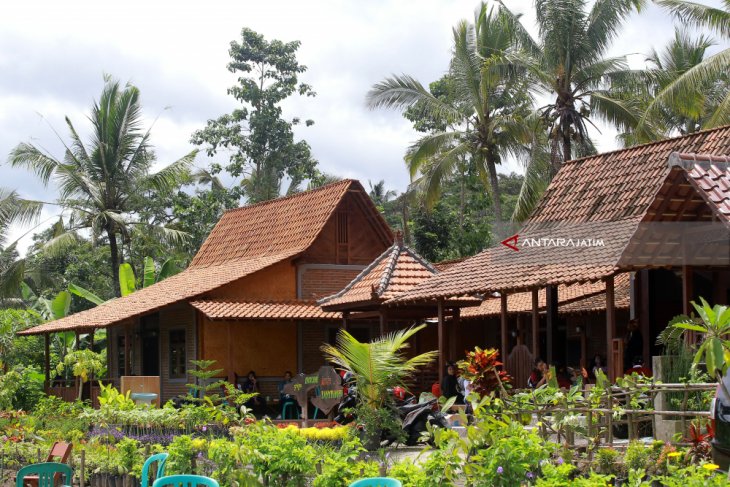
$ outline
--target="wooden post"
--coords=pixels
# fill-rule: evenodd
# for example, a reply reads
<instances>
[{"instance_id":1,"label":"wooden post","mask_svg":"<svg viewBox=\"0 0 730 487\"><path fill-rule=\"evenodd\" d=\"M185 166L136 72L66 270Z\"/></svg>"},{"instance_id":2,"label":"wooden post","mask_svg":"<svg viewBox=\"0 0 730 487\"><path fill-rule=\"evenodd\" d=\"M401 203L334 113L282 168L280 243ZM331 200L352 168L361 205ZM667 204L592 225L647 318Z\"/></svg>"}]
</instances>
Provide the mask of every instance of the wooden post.
<instances>
[{"instance_id":1,"label":"wooden post","mask_svg":"<svg viewBox=\"0 0 730 487\"><path fill-rule=\"evenodd\" d=\"M235 385L235 372L233 366L233 359L232 361L233 352L231 323L229 321L227 324L227 365L226 363L227 378L228 382Z\"/></svg>"},{"instance_id":2,"label":"wooden post","mask_svg":"<svg viewBox=\"0 0 730 487\"><path fill-rule=\"evenodd\" d=\"M501 361L505 364L509 353L509 340L507 328L507 315L508 311L507 300L507 296L506 292L500 292L500 301L501 309L500 307L501 325Z\"/></svg>"},{"instance_id":3,"label":"wooden post","mask_svg":"<svg viewBox=\"0 0 730 487\"><path fill-rule=\"evenodd\" d=\"M546 358L548 365L553 363L554 342L553 344L554 333L557 328L558 314L558 307L559 299L557 286L546 286L546 350Z\"/></svg>"},{"instance_id":4,"label":"wooden post","mask_svg":"<svg viewBox=\"0 0 730 487\"><path fill-rule=\"evenodd\" d=\"M682 266L682 301L683 314L689 316L692 310L691 302L693 299L693 271L692 267L684 265L686 266Z\"/></svg>"},{"instance_id":5,"label":"wooden post","mask_svg":"<svg viewBox=\"0 0 730 487\"><path fill-rule=\"evenodd\" d=\"M77 330L75 333L75 346L74 348L77 352L80 348L80 332Z\"/></svg>"},{"instance_id":6,"label":"wooden post","mask_svg":"<svg viewBox=\"0 0 730 487\"><path fill-rule=\"evenodd\" d=\"M46 333L44 336L44 365L45 379L46 393L48 393L48 387L49 389L51 384L50 369L50 334Z\"/></svg>"},{"instance_id":7,"label":"wooden post","mask_svg":"<svg viewBox=\"0 0 730 487\"><path fill-rule=\"evenodd\" d=\"M539 289L533 289L532 292L532 353L535 358L539 357L540 352L539 347L539 328L540 324L539 309Z\"/></svg>"},{"instance_id":8,"label":"wooden post","mask_svg":"<svg viewBox=\"0 0 730 487\"><path fill-rule=\"evenodd\" d=\"M517 345L521 345L524 343L523 334L523 316L520 312L516 316L517 338Z\"/></svg>"},{"instance_id":9,"label":"wooden post","mask_svg":"<svg viewBox=\"0 0 730 487\"><path fill-rule=\"evenodd\" d=\"M130 342L130 336L129 323L125 327L124 355L125 365L125 375L132 375L131 370Z\"/></svg>"},{"instance_id":10,"label":"wooden post","mask_svg":"<svg viewBox=\"0 0 730 487\"><path fill-rule=\"evenodd\" d=\"M643 339L643 349L642 353L644 357L645 363L650 363L651 355L651 349L649 311L649 270L641 270L635 274L636 285L638 289L637 295L638 299L638 303L637 312L635 318L639 320L640 327Z\"/></svg>"},{"instance_id":11,"label":"wooden post","mask_svg":"<svg viewBox=\"0 0 730 487\"><path fill-rule=\"evenodd\" d=\"M612 382L616 379L615 366L612 347L613 340L615 336L616 323L615 314L614 278L612 275L606 279L606 331L607 353L607 363L609 374L609 378Z\"/></svg>"},{"instance_id":12,"label":"wooden post","mask_svg":"<svg viewBox=\"0 0 730 487\"><path fill-rule=\"evenodd\" d=\"M341 328L342 330L347 331L348 324L349 312L345 311L344 313L343 311L343 316Z\"/></svg>"},{"instance_id":13,"label":"wooden post","mask_svg":"<svg viewBox=\"0 0 730 487\"><path fill-rule=\"evenodd\" d=\"M85 487L85 450L82 449L80 453L80 461L79 482L79 486L81 487ZM71 479L69 479L69 484L72 484Z\"/></svg>"},{"instance_id":14,"label":"wooden post","mask_svg":"<svg viewBox=\"0 0 730 487\"><path fill-rule=\"evenodd\" d=\"M457 346L458 332L457 328L459 324L460 316L460 308L453 308L452 318L449 324L449 353L452 359L456 359L458 354L459 354Z\"/></svg>"},{"instance_id":15,"label":"wooden post","mask_svg":"<svg viewBox=\"0 0 730 487\"><path fill-rule=\"evenodd\" d=\"M382 308L379 312L380 335L381 337L385 336L386 332L387 332L386 313Z\"/></svg>"},{"instance_id":16,"label":"wooden post","mask_svg":"<svg viewBox=\"0 0 730 487\"><path fill-rule=\"evenodd\" d=\"M439 298L437 306L438 332L439 369L437 377L440 383L441 375L445 374L445 355L446 351L444 325L444 313L443 300Z\"/></svg>"}]
</instances>

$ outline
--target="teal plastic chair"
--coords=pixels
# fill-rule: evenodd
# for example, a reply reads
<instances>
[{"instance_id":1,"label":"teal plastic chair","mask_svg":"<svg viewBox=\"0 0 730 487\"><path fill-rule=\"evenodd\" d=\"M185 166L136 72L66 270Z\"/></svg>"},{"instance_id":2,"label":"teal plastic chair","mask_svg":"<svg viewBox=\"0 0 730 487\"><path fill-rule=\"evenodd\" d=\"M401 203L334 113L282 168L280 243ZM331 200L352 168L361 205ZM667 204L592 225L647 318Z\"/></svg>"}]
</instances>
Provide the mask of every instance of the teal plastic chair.
<instances>
[{"instance_id":1,"label":"teal plastic chair","mask_svg":"<svg viewBox=\"0 0 730 487\"><path fill-rule=\"evenodd\" d=\"M142 469L141 476L141 487L149 487L149 471L153 463L157 462L157 467L156 472L155 479L158 479L164 477L165 465L168 457L168 453L162 453L156 454L149 457L145 462Z\"/></svg>"},{"instance_id":2,"label":"teal plastic chair","mask_svg":"<svg viewBox=\"0 0 730 487\"><path fill-rule=\"evenodd\" d=\"M183 474L181 475L172 475L156 479L152 487L163 487L167 486L176 487L193 487L197 486L214 487L219 487L219 483L215 480L208 477L196 475Z\"/></svg>"},{"instance_id":3,"label":"teal plastic chair","mask_svg":"<svg viewBox=\"0 0 730 487\"><path fill-rule=\"evenodd\" d=\"M356 482L351 483L349 487L403 487L400 481L396 479L384 477L375 477L373 478L367 478L355 481Z\"/></svg>"},{"instance_id":4,"label":"teal plastic chair","mask_svg":"<svg viewBox=\"0 0 730 487\"><path fill-rule=\"evenodd\" d=\"M295 402L294 402L288 401L290 402L285 402L282 409L282 419L288 419L288 411L290 407L294 410L294 413L292 414L292 418L297 417L294 419L299 419L299 413L298 408Z\"/></svg>"},{"instance_id":5,"label":"teal plastic chair","mask_svg":"<svg viewBox=\"0 0 730 487\"><path fill-rule=\"evenodd\" d=\"M19 470L16 477L16 487L23 487L26 485L24 481L26 476L37 476L37 487L53 487L56 485L72 485L73 470L69 465L62 463L50 462L34 464L23 467ZM66 478L61 479L62 476Z\"/></svg>"}]
</instances>

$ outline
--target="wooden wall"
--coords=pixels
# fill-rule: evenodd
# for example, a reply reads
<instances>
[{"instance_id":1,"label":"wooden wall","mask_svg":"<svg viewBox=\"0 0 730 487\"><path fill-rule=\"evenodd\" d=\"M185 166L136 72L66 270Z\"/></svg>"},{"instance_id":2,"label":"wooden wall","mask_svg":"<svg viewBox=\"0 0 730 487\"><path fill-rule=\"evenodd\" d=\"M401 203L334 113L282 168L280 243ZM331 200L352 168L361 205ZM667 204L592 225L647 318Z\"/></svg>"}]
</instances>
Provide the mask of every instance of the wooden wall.
<instances>
[{"instance_id":1,"label":"wooden wall","mask_svg":"<svg viewBox=\"0 0 730 487\"><path fill-rule=\"evenodd\" d=\"M365 265L369 264L392 244L392 241L386 245L378 236L376 230L352 195L348 194L343 199L336 210L326 224L320 235L301 258L301 262L312 263L323 263L356 264ZM346 261L337 261L337 232L338 212L347 212L348 216L347 222L348 248Z\"/></svg>"},{"instance_id":2,"label":"wooden wall","mask_svg":"<svg viewBox=\"0 0 730 487\"><path fill-rule=\"evenodd\" d=\"M228 377L230 372L243 376L253 369L261 377L271 376L280 377L286 370L297 371L297 324L292 321L213 321L203 318L201 336L203 348L202 355L206 360L217 360L216 368L224 368L222 375Z\"/></svg>"},{"instance_id":3,"label":"wooden wall","mask_svg":"<svg viewBox=\"0 0 730 487\"><path fill-rule=\"evenodd\" d=\"M273 265L226 285L207 294L205 298L224 298L244 300L296 300L296 268L289 259Z\"/></svg>"}]
</instances>

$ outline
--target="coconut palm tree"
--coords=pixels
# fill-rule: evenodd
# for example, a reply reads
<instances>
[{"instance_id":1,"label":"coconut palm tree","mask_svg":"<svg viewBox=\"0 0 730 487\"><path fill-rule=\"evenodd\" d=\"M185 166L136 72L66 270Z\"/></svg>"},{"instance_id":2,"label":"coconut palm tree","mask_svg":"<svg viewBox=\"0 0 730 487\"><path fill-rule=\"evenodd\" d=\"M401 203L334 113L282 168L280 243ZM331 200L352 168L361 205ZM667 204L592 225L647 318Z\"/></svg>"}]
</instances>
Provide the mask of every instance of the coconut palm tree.
<instances>
[{"instance_id":1,"label":"coconut palm tree","mask_svg":"<svg viewBox=\"0 0 730 487\"><path fill-rule=\"evenodd\" d=\"M706 126L720 104L730 91L730 77L725 73L719 73L717 77L694 85L676 96L658 103L653 101L664 90L683 76L690 70L704 62L707 49L715 44L710 38L702 35L693 39L684 31L677 29L674 38L661 52L653 51L647 59L650 65L644 78L619 88L619 96L628 96L627 101L635 106L637 111L643 113L641 126L619 134L625 146L629 146L675 135L682 135L698 131Z\"/></svg>"},{"instance_id":2,"label":"coconut palm tree","mask_svg":"<svg viewBox=\"0 0 730 487\"><path fill-rule=\"evenodd\" d=\"M405 111L416 109L423 115L442 122L434 124L436 128L410 146L406 155L406 162L414 185L425 194L427 206L432 206L438 198L443 181L456 173L460 165L472 165L491 194L496 221L502 221L502 215L497 167L505 157L523 155L529 136L520 120L530 112L530 102L524 77L507 61L515 46L512 25L508 18L483 4L476 11L474 24L461 21L453 30L453 55L446 83L446 93L442 96L435 96L411 75L394 75L374 85L367 95L367 102L370 108L390 108Z\"/></svg>"},{"instance_id":3,"label":"coconut palm tree","mask_svg":"<svg viewBox=\"0 0 730 487\"><path fill-rule=\"evenodd\" d=\"M534 91L552 96L552 101L538 110L547 124L551 147L551 175L555 174L563 162L571 158L595 152L588 134L588 126L592 124L593 115L620 127L631 126L637 122L636 116L621 100L611 97L608 89L611 79L630 75L624 56L607 58L607 53L623 22L634 9L640 9L646 0L597 0L593 3L586 0L534 0L539 37L533 38L514 13L500 1L502 13L512 20L518 41L526 55L511 60L526 67L530 73Z\"/></svg>"},{"instance_id":4,"label":"coconut palm tree","mask_svg":"<svg viewBox=\"0 0 730 487\"><path fill-rule=\"evenodd\" d=\"M129 84L121 88L119 82L107 77L100 99L93 105L90 119L93 129L89 145L84 143L68 117L66 121L70 135L70 144L64 144L66 149L63 158L58 158L31 144L21 143L10 153L10 165L26 167L35 172L46 186L52 178L59 186L59 205L72 213L72 228L90 228L94 239L103 234L108 238L111 254L111 276L115 275L123 256L120 247L120 238L125 239L135 226L147 224L134 219L137 208L134 195L146 190L169 191L189 178L189 169L198 151L194 151L151 175L150 168L156 157L149 142L150 132L143 130L139 89ZM145 231L159 233L161 237L179 241L185 236L180 232L156 225L148 225ZM118 283L114 282L116 296L121 295ZM72 238L73 232L68 232L63 238Z\"/></svg>"},{"instance_id":5,"label":"coconut palm tree","mask_svg":"<svg viewBox=\"0 0 730 487\"><path fill-rule=\"evenodd\" d=\"M653 102L649 106L640 123L645 124L653 115L654 111L660 110L663 105L671 105L682 98L683 94L694 89L698 85L706 85L726 74L730 66L730 47L706 58L700 63L689 69L658 92ZM659 5L670 11L674 16L684 24L696 27L706 27L716 32L725 40L730 39L730 0L722 0L722 8L717 8L693 2L677 0L653 0ZM726 93L711 115L703 123L703 128L709 128L730 123L730 93Z\"/></svg>"}]
</instances>

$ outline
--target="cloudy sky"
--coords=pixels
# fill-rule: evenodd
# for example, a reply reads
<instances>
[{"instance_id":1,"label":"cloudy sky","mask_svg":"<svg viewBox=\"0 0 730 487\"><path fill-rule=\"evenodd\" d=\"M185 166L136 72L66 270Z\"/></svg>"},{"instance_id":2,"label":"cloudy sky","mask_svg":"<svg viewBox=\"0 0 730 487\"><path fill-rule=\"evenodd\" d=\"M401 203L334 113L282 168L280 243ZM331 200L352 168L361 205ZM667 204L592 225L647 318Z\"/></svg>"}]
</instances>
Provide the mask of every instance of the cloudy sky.
<instances>
[{"instance_id":1,"label":"cloudy sky","mask_svg":"<svg viewBox=\"0 0 730 487\"><path fill-rule=\"evenodd\" d=\"M271 39L302 41L298 59L309 68L301 79L314 87L318 97L292 100L286 104L288 115L314 119L315 126L298 129L298 135L310 143L323 171L364 181L385 179L389 188L404 190L409 180L401 158L407 146L417 136L397 113L367 110L363 98L371 85L392 73L409 73L426 84L440 77L446 70L450 54L451 28L462 18L472 19L477 0L355 0L162 1L129 1L119 2L75 0L69 2L28 0L5 4L0 22L0 186L17 189L24 197L53 200L53 189L45 189L27 171L8 167L6 156L18 142L32 142L61 157L62 146L53 130L65 137L64 115L68 115L83 133L89 107L101 91L104 73L135 84L141 91L145 116L153 126L152 139L160 163L170 162L190 151L189 136L209 119L230 111L236 105L225 91L235 81L227 69L229 42L238 38L244 25ZM662 47L673 34L673 21L662 11L651 5L643 14L630 17L610 54L630 54L631 64L640 64L652 47ZM504 0L515 11L524 13L527 25L532 21L531 0ZM607 130L597 137L601 151L615 147L614 134ZM26 230L15 229L13 239ZM506 170L520 170L516 164Z\"/></svg>"}]
</instances>

